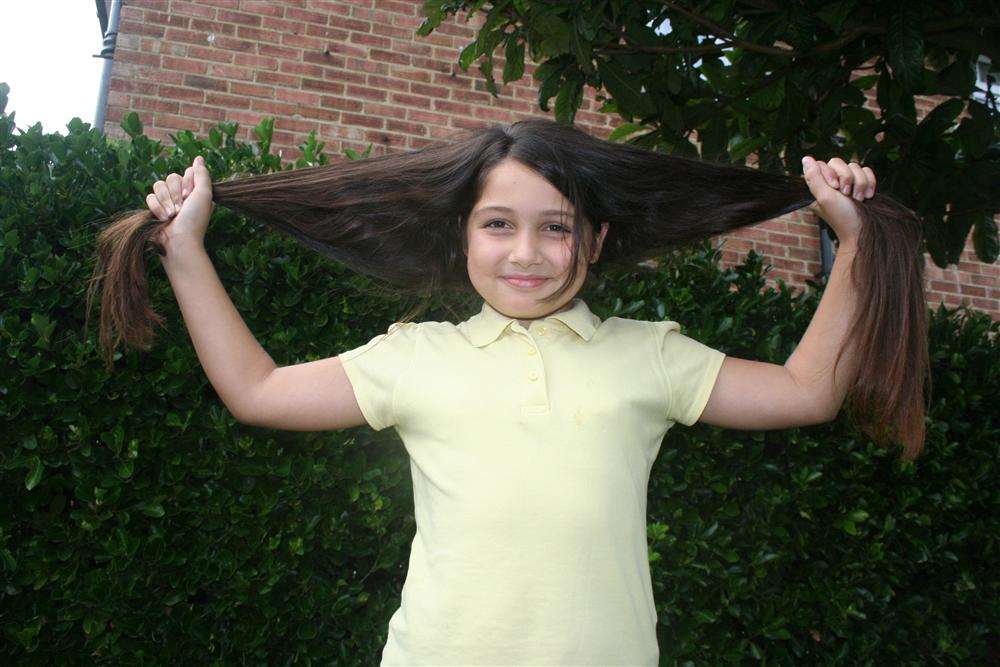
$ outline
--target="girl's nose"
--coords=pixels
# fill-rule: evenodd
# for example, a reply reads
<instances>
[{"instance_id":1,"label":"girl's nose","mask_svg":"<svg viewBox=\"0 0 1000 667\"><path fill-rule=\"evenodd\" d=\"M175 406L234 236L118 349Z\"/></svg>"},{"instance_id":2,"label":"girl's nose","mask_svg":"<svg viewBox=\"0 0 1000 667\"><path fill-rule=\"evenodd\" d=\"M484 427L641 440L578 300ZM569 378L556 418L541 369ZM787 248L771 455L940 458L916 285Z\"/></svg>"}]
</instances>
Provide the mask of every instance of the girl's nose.
<instances>
[{"instance_id":1,"label":"girl's nose","mask_svg":"<svg viewBox=\"0 0 1000 667\"><path fill-rule=\"evenodd\" d=\"M536 264L539 256L538 243L531 234L522 234L518 236L510 255L510 261L517 264L525 265Z\"/></svg>"}]
</instances>

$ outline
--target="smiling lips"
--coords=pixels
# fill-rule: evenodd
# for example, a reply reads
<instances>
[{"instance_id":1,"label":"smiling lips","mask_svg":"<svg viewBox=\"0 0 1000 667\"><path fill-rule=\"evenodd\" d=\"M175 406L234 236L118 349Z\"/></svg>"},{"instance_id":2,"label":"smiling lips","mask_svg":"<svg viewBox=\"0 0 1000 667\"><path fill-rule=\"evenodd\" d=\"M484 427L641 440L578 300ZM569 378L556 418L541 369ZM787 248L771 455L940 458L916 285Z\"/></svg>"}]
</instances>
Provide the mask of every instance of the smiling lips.
<instances>
[{"instance_id":1,"label":"smiling lips","mask_svg":"<svg viewBox=\"0 0 1000 667\"><path fill-rule=\"evenodd\" d=\"M504 280L515 287L524 288L536 288L548 279L542 276L526 276L522 277L514 276L504 276Z\"/></svg>"}]
</instances>

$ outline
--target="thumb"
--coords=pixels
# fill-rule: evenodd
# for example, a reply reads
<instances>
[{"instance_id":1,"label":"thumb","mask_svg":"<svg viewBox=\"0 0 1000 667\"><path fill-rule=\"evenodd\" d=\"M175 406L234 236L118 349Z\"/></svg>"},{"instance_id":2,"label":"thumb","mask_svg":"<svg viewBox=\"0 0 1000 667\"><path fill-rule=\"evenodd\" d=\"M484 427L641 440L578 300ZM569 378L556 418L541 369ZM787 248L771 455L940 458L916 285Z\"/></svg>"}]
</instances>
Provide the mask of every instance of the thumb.
<instances>
[{"instance_id":1,"label":"thumb","mask_svg":"<svg viewBox=\"0 0 1000 667\"><path fill-rule=\"evenodd\" d=\"M211 186L211 177L202 156L197 156L192 164L194 185L195 189L210 188Z\"/></svg>"},{"instance_id":2,"label":"thumb","mask_svg":"<svg viewBox=\"0 0 1000 667\"><path fill-rule=\"evenodd\" d=\"M831 185L828 185L826 176L821 168L821 164L811 157L807 155L802 158L803 172L803 176L813 196L818 200L828 195L830 191L834 189Z\"/></svg>"},{"instance_id":3,"label":"thumb","mask_svg":"<svg viewBox=\"0 0 1000 667\"><path fill-rule=\"evenodd\" d=\"M806 208L815 214L819 214L820 200L826 195L827 185L818 163L810 156L804 156L802 159L803 171L803 178L815 200Z\"/></svg>"}]
</instances>

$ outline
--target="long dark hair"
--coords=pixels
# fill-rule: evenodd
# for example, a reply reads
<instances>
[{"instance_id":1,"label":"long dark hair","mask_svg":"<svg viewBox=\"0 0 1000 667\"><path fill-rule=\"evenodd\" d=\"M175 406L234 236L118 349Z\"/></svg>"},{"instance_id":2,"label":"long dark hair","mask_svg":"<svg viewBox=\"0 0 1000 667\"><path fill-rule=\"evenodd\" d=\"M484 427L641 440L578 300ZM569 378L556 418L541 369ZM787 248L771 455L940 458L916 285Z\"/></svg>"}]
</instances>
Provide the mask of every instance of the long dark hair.
<instances>
[{"instance_id":1,"label":"long dark hair","mask_svg":"<svg viewBox=\"0 0 1000 667\"><path fill-rule=\"evenodd\" d=\"M233 179L213 184L213 201L288 233L300 243L359 272L387 281L400 293L428 295L438 290L473 291L465 264L466 222L490 170L506 157L516 159L552 183L573 206L572 255L568 278L550 300L559 299L574 281L586 224L610 223L600 258L591 268L596 272L653 258L673 248L784 215L815 201L802 176L771 174L753 168L679 157L595 138L575 128L546 119L531 119L508 125L467 131L455 141L418 150L316 167ZM903 459L917 458L924 444L924 381L929 382L928 333L921 244L923 226L916 213L881 192L865 202L853 201L863 222L850 274L860 300L844 347L855 345L858 371L846 396L846 408L854 424L883 446L891 439L903 445ZM147 350L154 337L153 326L164 322L148 305L145 259L149 251L165 254L156 236L165 225L143 210L121 214L98 235L96 268L88 292L87 311L102 279L100 343L107 362L120 341Z\"/></svg>"}]
</instances>

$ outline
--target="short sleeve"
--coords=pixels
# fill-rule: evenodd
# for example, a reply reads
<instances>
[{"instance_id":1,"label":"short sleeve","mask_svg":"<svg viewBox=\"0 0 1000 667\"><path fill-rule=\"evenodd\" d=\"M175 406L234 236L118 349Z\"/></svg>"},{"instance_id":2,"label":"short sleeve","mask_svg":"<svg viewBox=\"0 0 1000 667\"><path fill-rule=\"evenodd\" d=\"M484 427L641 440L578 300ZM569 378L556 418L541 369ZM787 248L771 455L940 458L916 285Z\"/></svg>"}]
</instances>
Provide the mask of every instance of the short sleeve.
<instances>
[{"instance_id":1,"label":"short sleeve","mask_svg":"<svg viewBox=\"0 0 1000 667\"><path fill-rule=\"evenodd\" d=\"M421 329L418 323L396 323L389 326L387 333L376 336L367 343L339 355L346 374L352 386L358 404L368 424L376 431L396 425L395 398L400 380L412 363Z\"/></svg>"},{"instance_id":2,"label":"short sleeve","mask_svg":"<svg viewBox=\"0 0 1000 667\"><path fill-rule=\"evenodd\" d=\"M681 333L679 323L672 321L652 322L656 347L659 355L659 365L666 393L667 419L690 426L699 419L708 401L726 355L719 351Z\"/></svg>"}]
</instances>

